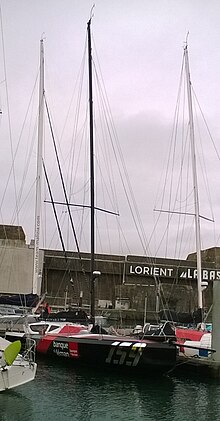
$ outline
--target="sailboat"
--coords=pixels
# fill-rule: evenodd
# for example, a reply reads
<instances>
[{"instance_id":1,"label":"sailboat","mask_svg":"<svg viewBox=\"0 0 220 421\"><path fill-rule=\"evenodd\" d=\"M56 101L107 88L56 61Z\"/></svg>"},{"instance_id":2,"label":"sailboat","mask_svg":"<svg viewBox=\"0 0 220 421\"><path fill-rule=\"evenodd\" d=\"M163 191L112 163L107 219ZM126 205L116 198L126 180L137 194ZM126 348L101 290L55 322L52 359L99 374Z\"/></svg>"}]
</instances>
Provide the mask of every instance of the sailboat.
<instances>
[{"instance_id":1,"label":"sailboat","mask_svg":"<svg viewBox=\"0 0 220 421\"><path fill-rule=\"evenodd\" d=\"M21 342L18 340L12 343L5 339L0 337L0 392L17 387L34 380L36 373L37 365L35 361L35 343L33 340L29 340L28 348L23 355L20 353L21 349Z\"/></svg>"},{"instance_id":2,"label":"sailboat","mask_svg":"<svg viewBox=\"0 0 220 421\"><path fill-rule=\"evenodd\" d=\"M43 137L43 126L44 104L44 52L43 39L40 42L40 71L39 94L38 132L38 142L37 161L36 184L35 213L34 247L33 252L32 281L32 290L27 294L18 293L20 294L3 295L0 299L0 304L2 305L2 309L0 309L0 322L6 324L11 322L11 327L18 322L21 326L28 318L31 323L37 320L34 317L35 310L39 303L39 297L41 292L42 272L43 258L42 253L39 248L40 238L40 224L41 220L40 216L41 208L41 195L42 173L42 159Z\"/></svg>"},{"instance_id":3,"label":"sailboat","mask_svg":"<svg viewBox=\"0 0 220 421\"><path fill-rule=\"evenodd\" d=\"M189 113L189 124L190 132L191 150L192 162L193 184L195 217L195 226L196 248L197 276L197 285L198 307L198 312L200 315L200 329L187 329L183 331L180 329L176 328L176 332L177 340L183 339L180 337L184 335L186 346L188 343L188 341L193 341L195 345L203 347L205 342L207 348L211 348L211 333L204 332L205 327L201 328L204 320L203 301L203 290L208 286L207 282L202 280L201 246L200 221L199 201L198 188L196 161L195 141L194 126L193 116L192 101L192 96L190 75L189 64L188 52L188 48L187 43L184 49L185 66L187 86L188 107ZM203 334L207 335L204 338ZM211 355L207 353L206 356Z\"/></svg>"},{"instance_id":4,"label":"sailboat","mask_svg":"<svg viewBox=\"0 0 220 421\"><path fill-rule=\"evenodd\" d=\"M1 391L13 388L28 382L34 379L36 373L37 365L35 361L35 348L36 342L32 339L31 339L29 334L25 335L17 332L13 338L13 332L11 332L10 339L15 339L18 335L22 340L22 344L20 340L17 340L12 342L0 337L0 391ZM34 252L33 289L32 293L35 295L39 292L39 280L40 276L39 265L39 240L40 218L40 204L41 196L40 192L41 184L42 150L43 128L43 99L44 94L43 79L44 58L43 49L43 40L41 40L40 57L40 77L39 100L38 138L38 151L37 174L36 201L35 243ZM14 316L20 319L20 323L28 324L28 314L19 315L13 314L8 314L4 316L4 324L8 321L12 321ZM22 354L20 353L22 345L25 344L26 351ZM31 312L31 316L33 320L33 315ZM6 331L4 336L7 336Z\"/></svg>"},{"instance_id":5,"label":"sailboat","mask_svg":"<svg viewBox=\"0 0 220 421\"><path fill-rule=\"evenodd\" d=\"M200 354L200 349L202 349L201 356L210 356L212 352L203 352L204 349L211 349L211 333L205 330L203 300L203 292L208 285L208 282L202 279L201 245L200 219L199 198L198 190L197 167L194 125L194 119L192 103L192 86L190 76L189 59L187 41L184 50L184 59L186 80L189 126L189 132L191 153L193 186L194 210L195 241L196 249L197 286L197 308L194 313L194 321L197 320L197 326L194 328L185 327L177 325L175 329L177 343L186 345L180 347L180 354L190 356L194 355L198 357ZM166 312L172 316L172 312ZM193 318L191 314L192 322L193 322Z\"/></svg>"},{"instance_id":6,"label":"sailboat","mask_svg":"<svg viewBox=\"0 0 220 421\"><path fill-rule=\"evenodd\" d=\"M31 337L37 341L36 349L39 353L70 359L76 365L86 365L95 369L99 368L122 371L129 371L135 373L140 373L147 375L150 373L163 373L173 368L176 363L177 347L171 340L155 341L153 338L149 339L121 336L116 333L112 335L102 331L96 331L85 329L74 333L69 329L67 323L65 331L58 331L53 327L42 334L36 327L35 334L32 332ZM93 124L93 97L92 58L91 35L91 18L87 24L88 46L89 99L90 131L90 195L91 201L90 205L91 215L91 249L90 272L90 316L93 326L95 319L95 279L102 274L95 267L95 224L94 175Z\"/></svg>"},{"instance_id":7,"label":"sailboat","mask_svg":"<svg viewBox=\"0 0 220 421\"><path fill-rule=\"evenodd\" d=\"M43 258L42 253L39 248L40 240L40 224L41 220L40 216L41 204L41 194L42 172L42 159L43 137L43 126L44 104L44 54L43 39L40 42L40 72L39 95L39 104L38 127L38 141L37 162L36 185L35 214L34 246L33 255L32 282L32 290L27 294L21 294L23 293L16 294L4 295L0 297L0 305L4 305L3 310L6 305L11 306L11 322L16 322L15 311L17 314L17 320L22 318L22 312L22 308L26 307L26 311L23 315L24 317L28 317L33 320L33 316L34 310L38 304L41 291L42 274ZM7 311L2 322L10 321L10 312Z\"/></svg>"}]
</instances>

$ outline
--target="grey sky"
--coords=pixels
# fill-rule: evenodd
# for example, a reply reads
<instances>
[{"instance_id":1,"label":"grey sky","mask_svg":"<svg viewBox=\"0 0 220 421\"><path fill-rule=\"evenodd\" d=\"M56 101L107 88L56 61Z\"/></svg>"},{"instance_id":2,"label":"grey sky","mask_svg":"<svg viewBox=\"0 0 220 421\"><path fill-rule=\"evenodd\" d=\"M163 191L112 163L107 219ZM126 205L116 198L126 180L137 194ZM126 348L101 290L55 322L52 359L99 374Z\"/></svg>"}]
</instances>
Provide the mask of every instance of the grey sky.
<instances>
[{"instance_id":1,"label":"grey sky","mask_svg":"<svg viewBox=\"0 0 220 421\"><path fill-rule=\"evenodd\" d=\"M217 147L220 151L220 51L219 47L220 35L219 23L220 15L220 4L218 0L123 0L97 0L95 4L92 30L110 104L120 143L147 238L151 235L155 219L153 212L156 193L167 152L177 94L184 41L188 32L190 63L193 85ZM45 38L45 58L46 64L45 89L52 108L57 136L60 137L80 65L85 41L86 27L93 1L83 0L1 0L7 83L9 97L12 144L14 149L19 137L36 76L39 63L39 41L43 33ZM1 118L1 177L0 188L3 195L9 169L11 158L4 79L4 65L0 69L1 106L3 111ZM216 223L216 238L220 224L220 195L218 185L220 166L209 145L205 153L207 160L207 171L210 175L211 190ZM143 254L143 250L128 219L124 204L121 204L124 230L129 248L121 250L117 243L112 242L111 252L121 253ZM14 206L12 182L1 206L2 222L11 223ZM33 235L33 195L29 214L20 212L19 221L24 227L29 242ZM203 248L217 245L213 236L213 226L204 226ZM21 153L15 166L17 184L22 176L24 164L24 148ZM53 230L48 229L51 240L44 240L43 246L58 247L58 241L51 237ZM158 245L159 237L152 241L149 252L155 255ZM187 243L182 253L183 257L194 250L193 243ZM34 181L35 148L31 160L30 187L32 175ZM165 247L162 246L158 255L165 255ZM96 250L108 252L107 247L103 246ZM83 249L87 248L89 243L83 242ZM1 44L1 61L3 64L3 53ZM203 205L202 214L206 211L207 206ZM29 143L32 138L29 134Z\"/></svg>"}]
</instances>

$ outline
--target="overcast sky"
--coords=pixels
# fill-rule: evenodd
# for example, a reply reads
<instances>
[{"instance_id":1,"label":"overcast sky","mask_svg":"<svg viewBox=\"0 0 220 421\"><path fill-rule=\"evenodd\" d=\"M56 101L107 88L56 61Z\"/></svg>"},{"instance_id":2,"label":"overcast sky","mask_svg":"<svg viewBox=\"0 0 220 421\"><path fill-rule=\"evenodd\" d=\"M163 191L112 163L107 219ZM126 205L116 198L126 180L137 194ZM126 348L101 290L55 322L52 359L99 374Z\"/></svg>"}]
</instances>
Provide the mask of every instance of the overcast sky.
<instances>
[{"instance_id":1,"label":"overcast sky","mask_svg":"<svg viewBox=\"0 0 220 421\"><path fill-rule=\"evenodd\" d=\"M194 88L217 149L220 154L220 26L220 2L216 0L97 0L93 11L92 32L113 117L128 173L147 238L151 238L156 217L153 211L162 170L167 154L176 102L184 43L188 32L191 75ZM2 200L1 207L1 223L21 223L26 233L28 242L33 236L34 229L33 210L34 195L28 213L21 211L19 217L13 218L13 211L15 207L14 195L13 173L8 188L9 193L4 194L12 159L11 149L15 151L39 67L39 39L44 36L46 69L45 76L45 88L47 97L51 105L57 138L60 139L82 59L86 36L86 26L94 0L1 0L2 28L1 54L0 79L1 109L1 148L0 161L2 174L0 184ZM205 225L202 240L203 248L219 245L218 239L220 224L220 193L219 188L220 164L209 144L204 151L207 162L207 173L210 177L212 203L215 220L215 238L213 232L213 224ZM124 203L120 205L122 209L122 224L128 247L118 246L114 233L110 252L115 253L143 254L143 247L134 233L135 227L129 222ZM21 182L26 159L23 148L16 158L14 177L18 188ZM150 254L163 256L167 254L165 243L161 243L159 250L160 236L152 239L149 250ZM40 243L46 247L60 247L57 234L52 240L53 229L48 229L50 239ZM31 159L32 170L29 177L29 188L34 183L35 145ZM182 257L195 250L195 246L191 240L182 249ZM97 251L108 252L107 248L97 244ZM82 242L83 251L89 248L88 242ZM207 204L203 202L201 212L206 213ZM29 144L33 141L29 132ZM53 215L47 223L51 223ZM55 225L54 219L52 223L54 229Z\"/></svg>"}]
</instances>

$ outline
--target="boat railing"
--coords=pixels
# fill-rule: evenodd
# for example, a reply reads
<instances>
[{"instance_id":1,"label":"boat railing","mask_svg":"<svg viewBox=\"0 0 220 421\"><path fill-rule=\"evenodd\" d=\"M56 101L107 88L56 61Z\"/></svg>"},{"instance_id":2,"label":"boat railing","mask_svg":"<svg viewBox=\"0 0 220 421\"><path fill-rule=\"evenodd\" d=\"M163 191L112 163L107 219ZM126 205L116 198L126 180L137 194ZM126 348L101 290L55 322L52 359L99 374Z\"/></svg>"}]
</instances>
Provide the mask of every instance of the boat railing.
<instances>
[{"instance_id":1,"label":"boat railing","mask_svg":"<svg viewBox=\"0 0 220 421\"><path fill-rule=\"evenodd\" d=\"M35 362L36 345L36 341L31 338L27 338L26 340L25 349L23 355L23 357L24 359L29 361L30 362Z\"/></svg>"}]
</instances>

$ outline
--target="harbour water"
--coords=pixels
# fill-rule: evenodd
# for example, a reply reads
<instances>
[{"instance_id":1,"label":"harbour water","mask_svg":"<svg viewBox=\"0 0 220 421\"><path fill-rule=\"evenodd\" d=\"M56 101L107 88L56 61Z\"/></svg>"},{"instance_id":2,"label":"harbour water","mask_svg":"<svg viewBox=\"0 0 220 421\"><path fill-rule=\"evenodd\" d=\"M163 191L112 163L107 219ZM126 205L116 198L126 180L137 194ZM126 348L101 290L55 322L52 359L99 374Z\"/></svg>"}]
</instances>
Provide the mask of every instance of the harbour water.
<instances>
[{"instance_id":1,"label":"harbour water","mask_svg":"<svg viewBox=\"0 0 220 421\"><path fill-rule=\"evenodd\" d=\"M120 376L116 373L110 373L104 374L98 371L84 368L74 368L71 362L56 360L51 361L40 358L38 362L37 378L32 382L13 390L0 394L0 421L7 421L67 421L71 420L80 421L106 421L111 420L142 421L194 421L198 419L202 421L216 421L220 419L220 379L197 379L176 376L172 374L168 376L149 378L125 376Z\"/></svg>"}]
</instances>

